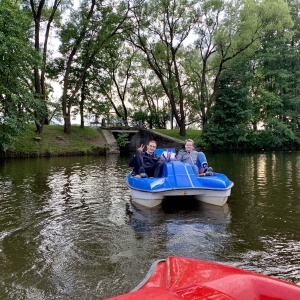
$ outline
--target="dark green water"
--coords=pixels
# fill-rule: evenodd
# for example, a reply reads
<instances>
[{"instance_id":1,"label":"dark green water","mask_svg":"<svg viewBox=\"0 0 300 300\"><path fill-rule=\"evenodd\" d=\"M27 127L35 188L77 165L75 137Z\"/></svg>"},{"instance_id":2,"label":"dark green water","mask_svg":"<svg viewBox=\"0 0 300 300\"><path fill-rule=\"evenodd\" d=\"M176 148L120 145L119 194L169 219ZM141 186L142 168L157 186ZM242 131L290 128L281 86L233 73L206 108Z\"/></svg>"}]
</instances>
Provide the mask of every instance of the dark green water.
<instances>
[{"instance_id":1,"label":"dark green water","mask_svg":"<svg viewBox=\"0 0 300 300\"><path fill-rule=\"evenodd\" d=\"M272 276L296 283L300 282L300 152L270 152L243 154L218 154L206 153L210 164L216 171L225 173L235 184L227 204L222 208L196 202L188 198L177 201L170 199L161 206L152 210L135 206L131 202L125 179L128 170L127 163L128 159L117 156L101 157L82 157L27 159L0 161L0 299L104 299L129 291L141 281L154 261L172 255L177 255L220 262Z\"/></svg>"}]
</instances>

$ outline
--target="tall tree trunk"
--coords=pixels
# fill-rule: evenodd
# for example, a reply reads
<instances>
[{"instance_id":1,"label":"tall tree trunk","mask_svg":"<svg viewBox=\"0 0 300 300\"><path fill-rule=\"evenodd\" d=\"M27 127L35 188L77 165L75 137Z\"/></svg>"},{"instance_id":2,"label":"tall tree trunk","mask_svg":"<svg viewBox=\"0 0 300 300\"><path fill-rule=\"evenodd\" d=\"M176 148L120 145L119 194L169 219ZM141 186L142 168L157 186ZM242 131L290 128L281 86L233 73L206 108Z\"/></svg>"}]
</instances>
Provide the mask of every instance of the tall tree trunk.
<instances>
[{"instance_id":1,"label":"tall tree trunk","mask_svg":"<svg viewBox=\"0 0 300 300\"><path fill-rule=\"evenodd\" d=\"M71 120L70 115L66 115L65 117L64 115L64 132L67 134L71 134Z\"/></svg>"},{"instance_id":2,"label":"tall tree trunk","mask_svg":"<svg viewBox=\"0 0 300 300\"><path fill-rule=\"evenodd\" d=\"M40 1L37 11L35 8L35 5L33 1L34 0L30 0L30 3L33 15L35 26L34 25L35 31L35 37L34 35L35 41L35 49L38 53L40 50L40 27L41 15L43 7L45 3L45 0ZM34 69L35 93L35 97L39 100L37 100L39 103L40 99L37 98L39 98L41 93L40 77L39 70L36 66ZM39 110L35 110L34 112L35 122L36 128L38 133L42 133L43 129L43 122L41 122L41 118Z\"/></svg>"},{"instance_id":3,"label":"tall tree trunk","mask_svg":"<svg viewBox=\"0 0 300 300\"><path fill-rule=\"evenodd\" d=\"M85 93L86 87L86 76L84 76L81 90L81 97L79 105L80 113L80 127L83 128L84 128L84 105L86 97Z\"/></svg>"},{"instance_id":4,"label":"tall tree trunk","mask_svg":"<svg viewBox=\"0 0 300 300\"><path fill-rule=\"evenodd\" d=\"M83 69L82 73L75 85L74 92L73 90L72 95L68 95L69 85L69 77L71 72L73 60L85 36L88 24L88 23L92 17L96 3L96 0L92 0L91 6L87 16L85 24L81 30L79 35L73 47L67 60L66 68L63 81L62 109L65 124L64 127L64 131L67 135L71 133L71 120L70 118L71 114L71 110L73 103L76 94L80 88L85 74L91 63L93 56L90 57L86 65Z\"/></svg>"},{"instance_id":5,"label":"tall tree trunk","mask_svg":"<svg viewBox=\"0 0 300 300\"><path fill-rule=\"evenodd\" d=\"M40 104L38 109L36 109L34 113L35 121L36 128L38 133L43 133L43 125L47 123L47 116L46 93L46 86L45 73L47 57L47 53L48 41L52 23L54 19L54 16L58 8L61 3L61 0L55 0L53 4L49 18L47 22L44 43L43 47L42 68L35 67L34 71L35 91L37 100ZM35 49L39 54L40 50L40 29L42 17L42 13L46 2L45 0L40 0L37 7L34 0L30 0L30 6L34 21L35 25L34 41Z\"/></svg>"}]
</instances>

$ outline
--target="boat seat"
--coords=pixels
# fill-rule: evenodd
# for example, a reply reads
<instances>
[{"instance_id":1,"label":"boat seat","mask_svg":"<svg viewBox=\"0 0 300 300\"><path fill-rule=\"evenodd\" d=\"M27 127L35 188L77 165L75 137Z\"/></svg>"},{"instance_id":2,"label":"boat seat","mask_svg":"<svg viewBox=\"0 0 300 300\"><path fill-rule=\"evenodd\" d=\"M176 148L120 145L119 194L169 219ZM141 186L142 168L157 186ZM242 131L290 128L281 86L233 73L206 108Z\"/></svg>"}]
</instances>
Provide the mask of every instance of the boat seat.
<instances>
[{"instance_id":1,"label":"boat seat","mask_svg":"<svg viewBox=\"0 0 300 300\"><path fill-rule=\"evenodd\" d=\"M170 184L179 188L183 188L194 187L193 179L194 180L196 180L196 177L190 165L191 164L181 162L179 161L172 161L172 162L164 164L164 167L162 177L167 177Z\"/></svg>"}]
</instances>

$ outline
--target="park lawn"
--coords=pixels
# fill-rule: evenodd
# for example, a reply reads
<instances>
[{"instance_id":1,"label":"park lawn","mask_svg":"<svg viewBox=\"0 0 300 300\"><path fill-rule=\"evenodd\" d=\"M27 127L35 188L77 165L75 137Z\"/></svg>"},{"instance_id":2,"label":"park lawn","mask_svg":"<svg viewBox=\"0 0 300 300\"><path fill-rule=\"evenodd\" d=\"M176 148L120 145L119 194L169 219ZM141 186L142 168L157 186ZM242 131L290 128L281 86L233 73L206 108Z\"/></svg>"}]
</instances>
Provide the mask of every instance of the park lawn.
<instances>
[{"instance_id":1,"label":"park lawn","mask_svg":"<svg viewBox=\"0 0 300 300\"><path fill-rule=\"evenodd\" d=\"M72 126L72 132L70 135L66 135L63 131L63 126L57 125L49 125L45 126L42 134L37 134L36 129L34 125L29 125L28 128L20 133L11 147L7 151L7 156L24 157L60 156L67 155L81 155L105 153L107 149L105 142L103 142L103 138L101 130L97 130L90 127L81 128L78 126Z\"/></svg>"}]
</instances>

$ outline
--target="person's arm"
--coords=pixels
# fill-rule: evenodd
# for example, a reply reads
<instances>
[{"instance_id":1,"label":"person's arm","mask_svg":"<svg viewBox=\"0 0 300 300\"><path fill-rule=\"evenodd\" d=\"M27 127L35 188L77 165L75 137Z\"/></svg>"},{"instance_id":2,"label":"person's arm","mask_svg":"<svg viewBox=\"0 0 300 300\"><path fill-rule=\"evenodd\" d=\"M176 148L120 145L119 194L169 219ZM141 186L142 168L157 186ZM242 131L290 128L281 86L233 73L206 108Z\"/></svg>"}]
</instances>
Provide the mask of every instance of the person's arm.
<instances>
[{"instance_id":1,"label":"person's arm","mask_svg":"<svg viewBox=\"0 0 300 300\"><path fill-rule=\"evenodd\" d=\"M145 145L143 144L142 143L138 149L137 147L137 151L142 151L140 152L144 151L144 149Z\"/></svg>"},{"instance_id":2,"label":"person's arm","mask_svg":"<svg viewBox=\"0 0 300 300\"><path fill-rule=\"evenodd\" d=\"M128 164L130 168L131 167L134 167L134 160L135 156L137 153L130 159L130 160ZM143 152L145 146L144 146L142 143L138 149L137 147L137 152Z\"/></svg>"},{"instance_id":3,"label":"person's arm","mask_svg":"<svg viewBox=\"0 0 300 300\"><path fill-rule=\"evenodd\" d=\"M176 153L170 152L170 161L174 161L178 159L177 158Z\"/></svg>"},{"instance_id":4,"label":"person's arm","mask_svg":"<svg viewBox=\"0 0 300 300\"><path fill-rule=\"evenodd\" d=\"M129 167L133 167L134 165L134 155L130 160L128 164Z\"/></svg>"},{"instance_id":5,"label":"person's arm","mask_svg":"<svg viewBox=\"0 0 300 300\"><path fill-rule=\"evenodd\" d=\"M184 155L184 151L182 150L180 150L177 155L177 159L178 161L182 161L183 155Z\"/></svg>"}]
</instances>

